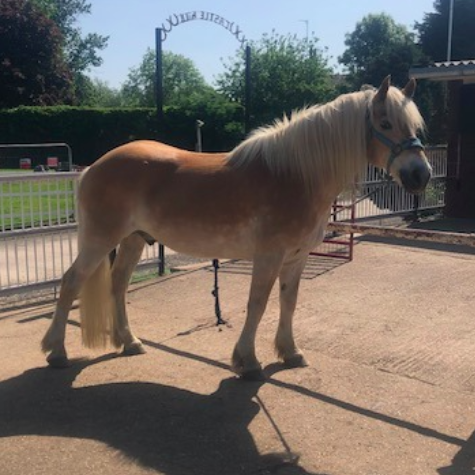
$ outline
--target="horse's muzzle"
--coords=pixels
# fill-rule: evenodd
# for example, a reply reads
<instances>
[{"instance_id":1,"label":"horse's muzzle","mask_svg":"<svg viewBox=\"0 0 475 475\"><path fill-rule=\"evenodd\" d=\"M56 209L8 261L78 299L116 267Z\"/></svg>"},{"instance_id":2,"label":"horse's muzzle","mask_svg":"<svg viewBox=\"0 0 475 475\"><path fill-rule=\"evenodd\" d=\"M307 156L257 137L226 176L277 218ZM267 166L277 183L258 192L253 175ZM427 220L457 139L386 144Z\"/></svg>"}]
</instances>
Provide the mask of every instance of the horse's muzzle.
<instances>
[{"instance_id":1,"label":"horse's muzzle","mask_svg":"<svg viewBox=\"0 0 475 475\"><path fill-rule=\"evenodd\" d=\"M402 184L406 190L412 193L416 194L420 193L424 191L431 177L431 166L426 162L418 161L412 163L409 167L400 169L400 179Z\"/></svg>"}]
</instances>

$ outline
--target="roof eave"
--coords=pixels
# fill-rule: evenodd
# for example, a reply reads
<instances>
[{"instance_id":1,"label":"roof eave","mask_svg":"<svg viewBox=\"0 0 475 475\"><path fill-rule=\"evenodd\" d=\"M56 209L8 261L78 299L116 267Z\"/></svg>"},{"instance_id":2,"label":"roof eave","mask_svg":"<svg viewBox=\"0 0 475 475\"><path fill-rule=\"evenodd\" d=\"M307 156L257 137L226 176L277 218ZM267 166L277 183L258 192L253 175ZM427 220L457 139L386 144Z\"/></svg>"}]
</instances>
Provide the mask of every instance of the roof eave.
<instances>
[{"instance_id":1,"label":"roof eave","mask_svg":"<svg viewBox=\"0 0 475 475\"><path fill-rule=\"evenodd\" d=\"M442 67L434 68L436 67L414 68L409 69L409 77L416 79L427 79L436 81L469 80L475 80L475 65L464 66Z\"/></svg>"}]
</instances>

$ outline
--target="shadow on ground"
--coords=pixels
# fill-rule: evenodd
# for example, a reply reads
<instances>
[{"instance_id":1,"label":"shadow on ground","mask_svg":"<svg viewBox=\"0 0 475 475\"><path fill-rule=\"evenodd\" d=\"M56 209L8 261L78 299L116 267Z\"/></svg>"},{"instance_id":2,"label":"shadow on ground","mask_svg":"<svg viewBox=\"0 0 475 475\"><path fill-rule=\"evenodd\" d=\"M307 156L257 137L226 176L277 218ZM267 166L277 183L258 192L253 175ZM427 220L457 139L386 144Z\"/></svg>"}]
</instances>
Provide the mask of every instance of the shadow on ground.
<instances>
[{"instance_id":1,"label":"shadow on ground","mask_svg":"<svg viewBox=\"0 0 475 475\"><path fill-rule=\"evenodd\" d=\"M301 475L310 474L298 464L298 457L288 451L278 454L259 454L248 427L260 410L259 404L254 400L262 383L245 383L233 377L223 380L214 394L204 395L156 383L116 383L78 388L71 387L75 379L86 366L100 363L114 356L107 356L91 361L78 361L70 368L58 371L47 368L37 368L0 383L0 437L31 435L71 437L96 440L105 443L140 464L167 474L255 474Z\"/></svg>"},{"instance_id":2,"label":"shadow on ground","mask_svg":"<svg viewBox=\"0 0 475 475\"><path fill-rule=\"evenodd\" d=\"M475 475L475 431L462 446L459 452L454 457L450 466L441 468L437 471L441 475Z\"/></svg>"}]
</instances>

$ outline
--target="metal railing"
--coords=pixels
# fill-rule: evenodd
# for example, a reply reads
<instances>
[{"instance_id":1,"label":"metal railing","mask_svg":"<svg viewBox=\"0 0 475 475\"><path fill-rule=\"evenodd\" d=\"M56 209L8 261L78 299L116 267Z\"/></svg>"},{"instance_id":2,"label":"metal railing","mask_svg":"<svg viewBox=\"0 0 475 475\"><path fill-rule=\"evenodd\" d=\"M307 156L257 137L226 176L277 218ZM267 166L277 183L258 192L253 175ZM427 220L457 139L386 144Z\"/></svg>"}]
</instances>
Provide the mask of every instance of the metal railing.
<instances>
[{"instance_id":1,"label":"metal railing","mask_svg":"<svg viewBox=\"0 0 475 475\"><path fill-rule=\"evenodd\" d=\"M407 192L394 182L386 182L380 171L370 165L365 174L359 182L356 188L356 196L355 215L356 219L364 219L413 213L424 211L440 209L445 206L445 185L447 173L447 146L435 146L426 148L426 154L433 170L432 178L425 192L420 195L414 195ZM347 197L346 202L351 203Z\"/></svg>"},{"instance_id":2,"label":"metal railing","mask_svg":"<svg viewBox=\"0 0 475 475\"><path fill-rule=\"evenodd\" d=\"M447 146L433 146L426 149L426 153L433 170L432 178L425 192L419 196L415 196L407 192L393 181L388 181L379 170L372 166L368 166L366 172L354 188L341 194L333 205L330 221L332 223L342 222L351 223L377 218L382 219L395 216L417 216L423 212L431 212L441 209L445 206L445 188L447 172ZM324 241L311 254L315 255L352 260L354 239L352 232L335 232L336 226L329 226ZM347 227L341 229L352 229Z\"/></svg>"},{"instance_id":3,"label":"metal railing","mask_svg":"<svg viewBox=\"0 0 475 475\"><path fill-rule=\"evenodd\" d=\"M28 173L0 175L0 229L2 233L47 228L60 225L76 223L76 192L78 172L62 172L60 173Z\"/></svg>"},{"instance_id":4,"label":"metal railing","mask_svg":"<svg viewBox=\"0 0 475 475\"><path fill-rule=\"evenodd\" d=\"M58 285L62 276L72 263L77 254L77 220L76 202L77 180L80 173L74 172L28 173L0 175L0 296L47 288L53 288ZM146 247L139 264L141 268L158 265L158 245Z\"/></svg>"}]
</instances>

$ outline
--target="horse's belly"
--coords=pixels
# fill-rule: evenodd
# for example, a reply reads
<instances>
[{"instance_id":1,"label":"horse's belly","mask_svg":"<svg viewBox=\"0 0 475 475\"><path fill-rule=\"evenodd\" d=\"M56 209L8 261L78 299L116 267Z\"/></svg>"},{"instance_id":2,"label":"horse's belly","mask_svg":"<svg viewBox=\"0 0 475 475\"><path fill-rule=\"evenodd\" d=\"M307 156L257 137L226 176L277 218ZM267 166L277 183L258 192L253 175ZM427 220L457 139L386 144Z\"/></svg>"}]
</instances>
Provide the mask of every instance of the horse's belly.
<instances>
[{"instance_id":1,"label":"horse's belly","mask_svg":"<svg viewBox=\"0 0 475 475\"><path fill-rule=\"evenodd\" d=\"M230 230L217 228L187 227L181 230L179 226L169 228L163 227L152 234L158 241L177 252L193 256L205 258L222 258L245 259L251 259L254 255L256 247L256 239L254 234L249 227L240 229L236 228Z\"/></svg>"},{"instance_id":2,"label":"horse's belly","mask_svg":"<svg viewBox=\"0 0 475 475\"><path fill-rule=\"evenodd\" d=\"M144 215L145 219L137 219L136 224L139 229L153 236L156 240L177 252L205 258L253 259L256 254L264 253L283 252L293 249L301 249L308 248L317 241L321 241L326 221L321 219L315 220L315 216L306 217L305 212L300 216L290 216L286 219L282 218L280 209L268 209L253 213L239 214L228 213L224 216L210 213L192 213L185 215L178 213L173 214L161 212L153 215L153 219L148 215Z\"/></svg>"}]
</instances>

